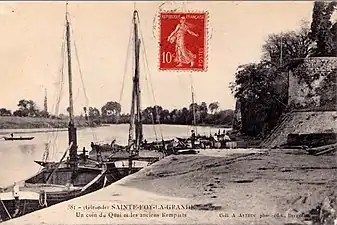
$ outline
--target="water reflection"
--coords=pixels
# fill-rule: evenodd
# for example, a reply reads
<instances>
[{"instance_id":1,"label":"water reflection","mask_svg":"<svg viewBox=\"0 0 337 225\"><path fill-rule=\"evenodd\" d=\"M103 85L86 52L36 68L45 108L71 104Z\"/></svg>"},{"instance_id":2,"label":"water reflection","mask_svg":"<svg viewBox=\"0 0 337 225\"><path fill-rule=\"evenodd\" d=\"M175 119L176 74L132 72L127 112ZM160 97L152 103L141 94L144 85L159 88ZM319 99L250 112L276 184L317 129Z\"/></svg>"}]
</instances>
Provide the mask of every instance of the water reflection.
<instances>
[{"instance_id":1,"label":"water reflection","mask_svg":"<svg viewBox=\"0 0 337 225\"><path fill-rule=\"evenodd\" d=\"M23 154L31 155L35 154L36 150L36 145L32 144L26 144L24 145L19 145L19 148Z\"/></svg>"}]
</instances>

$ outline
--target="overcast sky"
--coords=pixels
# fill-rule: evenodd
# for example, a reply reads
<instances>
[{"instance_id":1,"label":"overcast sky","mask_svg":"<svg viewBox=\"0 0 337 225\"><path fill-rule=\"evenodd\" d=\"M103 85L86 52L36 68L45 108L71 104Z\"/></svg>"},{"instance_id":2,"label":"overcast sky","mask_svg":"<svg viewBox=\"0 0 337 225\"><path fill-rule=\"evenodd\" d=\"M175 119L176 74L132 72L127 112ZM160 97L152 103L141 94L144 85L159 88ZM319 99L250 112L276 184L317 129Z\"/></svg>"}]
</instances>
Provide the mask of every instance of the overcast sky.
<instances>
[{"instance_id":1,"label":"overcast sky","mask_svg":"<svg viewBox=\"0 0 337 225\"><path fill-rule=\"evenodd\" d=\"M74 42L77 48L80 65L90 106L101 108L108 100L119 101L123 78L128 42L130 33L132 14L134 7L139 11L141 26L147 57L156 103L170 109L183 107L191 103L191 81L193 85L197 102L205 101L209 103L213 101L219 101L221 109L234 108L235 101L228 87L230 82L234 81L234 74L238 65L258 61L261 56L261 46L269 34L298 29L302 19L311 21L312 2L185 2L139 2L135 4L131 2L99 2L93 3L70 2L68 9L71 16L71 23L74 34L72 38L75 114L82 113L82 108L86 103L75 53L74 48ZM64 27L65 3L59 2L10 3L0 3L0 26L2 30L0 46L0 90L1 102L0 106L15 110L18 100L23 98L35 100L39 106L43 107L44 87L48 89L49 110L53 113L58 86L59 69L62 63L61 50ZM158 21L156 16L160 9L166 10L170 9L187 10L208 10L209 17L208 72L162 72L158 70ZM152 95L148 88L149 80L145 81L146 70L141 61L142 107L155 104ZM123 93L121 99L122 111L129 112L131 96L131 66L129 66ZM59 111L64 112L67 106L68 86L65 82Z\"/></svg>"}]
</instances>

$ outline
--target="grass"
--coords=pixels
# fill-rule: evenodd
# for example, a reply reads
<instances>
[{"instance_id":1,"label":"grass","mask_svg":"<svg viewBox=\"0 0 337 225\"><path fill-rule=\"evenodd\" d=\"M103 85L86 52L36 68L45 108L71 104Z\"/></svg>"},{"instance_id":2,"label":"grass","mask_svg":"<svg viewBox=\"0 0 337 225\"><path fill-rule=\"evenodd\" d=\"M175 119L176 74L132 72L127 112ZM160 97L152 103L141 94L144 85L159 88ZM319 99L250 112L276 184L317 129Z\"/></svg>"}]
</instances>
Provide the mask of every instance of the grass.
<instances>
[{"instance_id":1,"label":"grass","mask_svg":"<svg viewBox=\"0 0 337 225\"><path fill-rule=\"evenodd\" d=\"M68 125L69 121L65 119L60 119L40 118L26 117L4 116L0 116L0 129L22 129L43 128L66 128ZM84 119L82 120L76 120L75 123L77 127L84 127L88 126L88 124Z\"/></svg>"}]
</instances>

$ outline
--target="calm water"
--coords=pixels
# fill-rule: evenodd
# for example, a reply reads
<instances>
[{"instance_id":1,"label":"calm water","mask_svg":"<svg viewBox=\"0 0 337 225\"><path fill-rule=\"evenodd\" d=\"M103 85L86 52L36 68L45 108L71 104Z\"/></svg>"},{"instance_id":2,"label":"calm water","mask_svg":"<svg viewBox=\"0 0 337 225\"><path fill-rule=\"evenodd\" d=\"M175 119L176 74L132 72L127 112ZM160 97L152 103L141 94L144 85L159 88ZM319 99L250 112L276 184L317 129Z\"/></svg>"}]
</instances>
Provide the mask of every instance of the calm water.
<instances>
[{"instance_id":1,"label":"calm water","mask_svg":"<svg viewBox=\"0 0 337 225\"><path fill-rule=\"evenodd\" d=\"M16 136L34 136L35 138L30 141L5 141L0 138L0 186L5 186L11 184L15 181L25 179L35 174L40 168L33 160L41 160L46 149L49 145L49 160L59 160L68 146L68 139L67 132L63 130L56 132L54 130L43 129L37 129L35 130L14 130L17 131ZM90 144L92 141L97 142L110 142L115 139L118 144L126 144L128 135L128 124L121 124L95 128L87 128L78 130L78 145L80 151L84 147L88 150L90 150ZM176 137L189 136L192 126L162 125L160 126L146 125L144 127L144 137L149 141L156 140L156 135L159 140L161 140L161 132L165 140L166 139L171 139ZM197 132L202 135L206 135L213 134L219 130L218 128L202 127L197 127ZM0 130L0 133L4 134L12 130ZM55 132L46 132L48 131L53 131Z\"/></svg>"}]
</instances>

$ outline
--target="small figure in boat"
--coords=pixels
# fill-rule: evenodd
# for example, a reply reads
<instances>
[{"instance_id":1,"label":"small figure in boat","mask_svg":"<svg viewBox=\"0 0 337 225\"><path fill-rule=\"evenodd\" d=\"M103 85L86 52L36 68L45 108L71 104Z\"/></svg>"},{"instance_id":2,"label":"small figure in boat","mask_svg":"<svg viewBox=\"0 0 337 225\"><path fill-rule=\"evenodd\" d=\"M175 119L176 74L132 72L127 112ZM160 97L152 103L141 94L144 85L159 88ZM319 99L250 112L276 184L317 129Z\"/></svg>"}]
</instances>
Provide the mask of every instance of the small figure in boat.
<instances>
[{"instance_id":1,"label":"small figure in boat","mask_svg":"<svg viewBox=\"0 0 337 225\"><path fill-rule=\"evenodd\" d=\"M196 136L194 130L191 131L191 136L192 148L195 148L195 142Z\"/></svg>"},{"instance_id":2,"label":"small figure in boat","mask_svg":"<svg viewBox=\"0 0 337 225\"><path fill-rule=\"evenodd\" d=\"M9 135L13 138L14 137L14 133L12 133Z\"/></svg>"}]
</instances>

